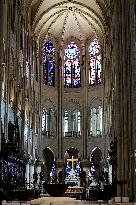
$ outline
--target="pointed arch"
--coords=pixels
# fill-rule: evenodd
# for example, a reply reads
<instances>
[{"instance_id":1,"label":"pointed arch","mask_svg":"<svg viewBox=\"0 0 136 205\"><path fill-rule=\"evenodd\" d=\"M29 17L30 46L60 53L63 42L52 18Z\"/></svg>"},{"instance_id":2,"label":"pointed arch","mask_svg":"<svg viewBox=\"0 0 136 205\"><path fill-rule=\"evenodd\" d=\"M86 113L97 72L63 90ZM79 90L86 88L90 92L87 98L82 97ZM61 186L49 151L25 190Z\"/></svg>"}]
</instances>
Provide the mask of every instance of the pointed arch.
<instances>
[{"instance_id":1,"label":"pointed arch","mask_svg":"<svg viewBox=\"0 0 136 205\"><path fill-rule=\"evenodd\" d=\"M90 153L90 170L92 177L93 175L94 180L99 181L100 179L101 173L103 168L102 167L102 160L103 158L101 149L99 147L95 147L95 149L94 147Z\"/></svg>"}]
</instances>

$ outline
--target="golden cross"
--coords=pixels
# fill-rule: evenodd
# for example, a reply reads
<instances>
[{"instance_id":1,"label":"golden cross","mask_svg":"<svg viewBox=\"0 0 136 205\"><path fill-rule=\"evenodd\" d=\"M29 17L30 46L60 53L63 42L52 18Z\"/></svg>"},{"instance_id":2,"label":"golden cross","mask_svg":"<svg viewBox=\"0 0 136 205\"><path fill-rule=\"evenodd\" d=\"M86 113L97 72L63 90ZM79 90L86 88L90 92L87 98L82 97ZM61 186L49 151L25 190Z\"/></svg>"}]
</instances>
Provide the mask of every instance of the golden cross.
<instances>
[{"instance_id":1,"label":"golden cross","mask_svg":"<svg viewBox=\"0 0 136 205\"><path fill-rule=\"evenodd\" d=\"M67 161L71 161L72 163L72 170L74 170L74 162L77 161L78 161L78 159L74 159L74 157L73 155L71 159L67 159Z\"/></svg>"}]
</instances>

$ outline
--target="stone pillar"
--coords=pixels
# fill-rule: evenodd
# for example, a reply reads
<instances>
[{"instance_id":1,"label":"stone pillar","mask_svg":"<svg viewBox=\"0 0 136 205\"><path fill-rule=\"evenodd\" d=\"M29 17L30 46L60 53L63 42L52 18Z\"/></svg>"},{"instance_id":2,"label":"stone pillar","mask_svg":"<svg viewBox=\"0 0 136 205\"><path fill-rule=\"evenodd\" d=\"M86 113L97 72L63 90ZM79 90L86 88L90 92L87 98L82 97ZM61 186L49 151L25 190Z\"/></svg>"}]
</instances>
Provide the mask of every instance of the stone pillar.
<instances>
[{"instance_id":1,"label":"stone pillar","mask_svg":"<svg viewBox=\"0 0 136 205\"><path fill-rule=\"evenodd\" d=\"M35 164L35 171L36 171L38 175L38 179L37 183L38 185L40 181L40 177L41 167L42 162L38 160L37 160Z\"/></svg>"},{"instance_id":2,"label":"stone pillar","mask_svg":"<svg viewBox=\"0 0 136 205\"><path fill-rule=\"evenodd\" d=\"M36 65L39 69L38 75L38 79L40 83L41 85L42 83L41 84L42 80L42 69L40 69L42 66L42 61L39 59L42 59L42 54L40 51L38 56L36 56L37 60L35 58L37 65ZM38 143L38 156L40 156L41 158L42 154L43 149L41 149L42 145L42 132L41 127L40 128L39 126L38 132L39 136L37 141ZM38 95L39 101L39 117L41 114L42 109L41 100L42 92L42 88L43 87L39 86L39 95L38 93L39 97ZM42 122L41 116L39 119L39 125L41 126ZM39 48L41 47L40 43L41 43L39 40ZM37 116L36 119L35 123L37 123ZM36 38L35 41L37 40Z\"/></svg>"},{"instance_id":3,"label":"stone pillar","mask_svg":"<svg viewBox=\"0 0 136 205\"><path fill-rule=\"evenodd\" d=\"M136 83L135 58L135 36L136 34L135 29L136 25L135 18L135 0L125 1L117 0L119 1L114 1L114 7L112 15L112 25L109 27L114 29L111 31L112 35L112 62L112 68L114 72L115 83L115 100L114 111L115 115L113 124L115 125L115 137L117 137L117 181L121 183L122 182L122 196L129 196L131 201L135 199L136 193L135 185L134 162L134 150L136 146L136 142L135 138L136 128L135 124L136 118L136 111L135 107L136 101L136 91L135 87ZM117 184L117 195L121 197L121 185Z\"/></svg>"},{"instance_id":4,"label":"stone pillar","mask_svg":"<svg viewBox=\"0 0 136 205\"><path fill-rule=\"evenodd\" d=\"M130 5L130 12L129 16L130 20L130 24L129 22L130 28L129 33L131 42L130 46L131 50L131 53L129 53L129 55L131 54L130 62L131 62L132 70L132 74L131 72L132 78L132 83L130 80L132 87L132 88L130 91L131 100L129 100L130 108L131 108L131 112L129 113L131 121L129 121L130 126L129 131L130 129L130 135L129 140L131 143L129 155L129 159L130 173L129 171L130 177L129 179L130 183L130 193L132 196L132 200L136 202L136 135L135 137L136 129L136 124L135 126L136 118L136 87L135 89L136 85L136 2L135 0L131 0L129 1Z\"/></svg>"},{"instance_id":5,"label":"stone pillar","mask_svg":"<svg viewBox=\"0 0 136 205\"><path fill-rule=\"evenodd\" d=\"M29 184L30 180L29 175L30 177L29 172L29 162L26 166L26 170L25 177L27 185L27 187L26 185L27 189L29 188Z\"/></svg>"},{"instance_id":6,"label":"stone pillar","mask_svg":"<svg viewBox=\"0 0 136 205\"><path fill-rule=\"evenodd\" d=\"M63 134L62 129L62 114L63 116L62 112L63 108L62 107L62 97L63 85L62 74L63 70L62 68L63 62L62 64L62 59L60 56L59 61L61 62L58 62L58 79L61 79L58 82L58 112L57 127L57 132L58 140L57 138L58 152L58 159L61 160L63 156L62 155L62 138Z\"/></svg>"},{"instance_id":7,"label":"stone pillar","mask_svg":"<svg viewBox=\"0 0 136 205\"><path fill-rule=\"evenodd\" d=\"M83 114L82 115L82 125L83 123L82 130L83 130L81 134L83 142L83 159L86 159L87 157L87 147L88 131L88 108L87 110L88 106L88 71L87 73L86 65L88 65L85 58L85 50L83 50L82 55L82 71L83 77L82 77L83 79L81 83L82 83L82 93L83 99L82 106L83 104L82 110Z\"/></svg>"},{"instance_id":8,"label":"stone pillar","mask_svg":"<svg viewBox=\"0 0 136 205\"><path fill-rule=\"evenodd\" d=\"M126 97L127 91L124 87L124 84L126 87L126 77L125 73L127 69L125 63L124 56L125 58L124 47L122 41L125 43L124 37L124 33L123 31L124 27L122 17L123 19L124 15L120 16L119 14L118 19L120 19L117 29L118 31L117 37L117 41L116 43L118 44L116 48L118 49L117 55L118 57L116 71L117 74L118 72L116 84L117 85L116 90L116 111L117 115L116 122L116 126L117 146L117 179L118 183L117 188L117 195L120 196L127 196L127 188L125 182L127 178L126 174L127 166L124 165L127 163L127 155L126 157L127 150L126 141L128 136L127 135L126 137L127 133L126 127L127 129L126 118L127 113L126 104ZM121 5L121 1L118 6L118 15L120 12L121 9L122 11ZM122 183L122 185L119 184ZM124 12L124 7L123 10Z\"/></svg>"},{"instance_id":9,"label":"stone pillar","mask_svg":"<svg viewBox=\"0 0 136 205\"><path fill-rule=\"evenodd\" d=\"M32 164L34 163L30 164L29 170L30 176L30 188L34 187L33 186L33 184L34 178L33 180L34 168L34 164Z\"/></svg>"},{"instance_id":10,"label":"stone pillar","mask_svg":"<svg viewBox=\"0 0 136 205\"><path fill-rule=\"evenodd\" d=\"M0 73L2 73L2 69L3 57L3 45L2 47L3 43L3 28L4 14L4 0L1 0L0 3L0 16L1 22L0 37L0 46L1 44L0 51ZM2 75L0 75L0 120L1 118L1 104L2 90ZM0 133L0 151L1 149L1 131ZM1 126L1 119L0 121L0 128Z\"/></svg>"}]
</instances>

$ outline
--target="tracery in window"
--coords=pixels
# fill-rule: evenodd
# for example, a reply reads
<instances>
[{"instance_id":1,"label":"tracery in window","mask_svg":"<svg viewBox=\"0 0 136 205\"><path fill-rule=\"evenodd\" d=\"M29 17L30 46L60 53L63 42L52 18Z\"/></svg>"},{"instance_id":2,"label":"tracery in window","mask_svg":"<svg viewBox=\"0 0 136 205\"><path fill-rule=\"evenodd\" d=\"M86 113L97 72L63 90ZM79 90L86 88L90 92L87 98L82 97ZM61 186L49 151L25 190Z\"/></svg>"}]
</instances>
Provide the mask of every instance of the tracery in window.
<instances>
[{"instance_id":1,"label":"tracery in window","mask_svg":"<svg viewBox=\"0 0 136 205\"><path fill-rule=\"evenodd\" d=\"M47 110L46 108L43 108L42 113L42 133L47 136L49 137L53 136L52 137L55 135L56 127L56 121L55 112L51 109Z\"/></svg>"},{"instance_id":2,"label":"tracery in window","mask_svg":"<svg viewBox=\"0 0 136 205\"><path fill-rule=\"evenodd\" d=\"M81 129L80 131L81 121L81 116L79 111L67 111L67 109L64 113L64 135L67 137L80 137L80 133Z\"/></svg>"},{"instance_id":3,"label":"tracery in window","mask_svg":"<svg viewBox=\"0 0 136 205\"><path fill-rule=\"evenodd\" d=\"M100 106L96 108L91 108L90 111L90 135L93 136L100 135L102 132L102 107Z\"/></svg>"},{"instance_id":4,"label":"tracery in window","mask_svg":"<svg viewBox=\"0 0 136 205\"><path fill-rule=\"evenodd\" d=\"M81 78L80 61L80 48L73 42L72 42L68 45L67 46L65 50L64 63L64 87L67 88L76 88L81 87Z\"/></svg>"},{"instance_id":5,"label":"tracery in window","mask_svg":"<svg viewBox=\"0 0 136 205\"><path fill-rule=\"evenodd\" d=\"M55 86L55 50L56 50L52 42L50 41L46 41L43 45L43 84L51 86Z\"/></svg>"},{"instance_id":6,"label":"tracery in window","mask_svg":"<svg viewBox=\"0 0 136 205\"><path fill-rule=\"evenodd\" d=\"M89 59L90 57L89 63L90 61L89 66L89 84L90 86L97 85L101 83L101 56L100 52L101 50L100 45L97 39L94 39L91 43L89 47Z\"/></svg>"}]
</instances>

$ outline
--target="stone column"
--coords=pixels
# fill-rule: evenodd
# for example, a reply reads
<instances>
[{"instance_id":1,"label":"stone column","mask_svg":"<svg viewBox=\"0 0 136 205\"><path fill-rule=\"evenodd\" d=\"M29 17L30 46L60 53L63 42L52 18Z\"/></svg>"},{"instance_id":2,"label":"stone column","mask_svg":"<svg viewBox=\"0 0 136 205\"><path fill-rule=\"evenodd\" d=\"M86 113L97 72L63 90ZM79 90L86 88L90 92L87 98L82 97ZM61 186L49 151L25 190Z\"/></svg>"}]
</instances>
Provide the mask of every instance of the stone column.
<instances>
[{"instance_id":1,"label":"stone column","mask_svg":"<svg viewBox=\"0 0 136 205\"><path fill-rule=\"evenodd\" d=\"M0 37L0 46L1 44L0 51L0 73L2 73L2 69L3 57L3 28L4 14L4 0L1 0L0 3L0 16L1 22ZM1 104L2 90L2 75L0 75L0 128L1 126ZM0 151L1 149L1 131L0 133Z\"/></svg>"},{"instance_id":2,"label":"stone column","mask_svg":"<svg viewBox=\"0 0 136 205\"><path fill-rule=\"evenodd\" d=\"M39 184L40 180L41 165L43 163L39 160L37 160L35 164L35 171L36 171L38 175L38 179L37 184Z\"/></svg>"},{"instance_id":3,"label":"stone column","mask_svg":"<svg viewBox=\"0 0 136 205\"><path fill-rule=\"evenodd\" d=\"M33 180L34 169L34 165L32 161L29 168L30 178L30 188L34 187L33 186L33 184L34 178Z\"/></svg>"},{"instance_id":4,"label":"stone column","mask_svg":"<svg viewBox=\"0 0 136 205\"><path fill-rule=\"evenodd\" d=\"M131 51L129 54L129 55L131 54L130 60L132 68L132 74L131 72L132 78L131 76L132 83L130 80L132 87L133 88L128 91L130 91L130 95L132 99L129 102L131 110L131 112L129 113L131 121L129 121L130 127L130 132L129 141L131 142L129 158L130 160L129 159L130 173L129 171L130 177L129 179L130 183L130 193L132 196L133 201L135 201L136 203L136 123L135 125L136 121L136 2L135 0L131 0L129 1L130 5L130 12L129 16L130 20L129 26L130 24L130 28L129 32L131 44L130 45Z\"/></svg>"},{"instance_id":5,"label":"stone column","mask_svg":"<svg viewBox=\"0 0 136 205\"><path fill-rule=\"evenodd\" d=\"M83 130L81 134L83 142L83 159L87 159L87 147L88 131L88 122L87 124L88 120L88 73L86 67L88 66L86 66L87 64L85 56L85 47L84 49L81 55L82 55L82 60L81 65L82 63L82 69L81 67L83 76L82 85L81 84L82 88L82 94L83 98L82 105L83 105L82 110L82 121L83 127L82 125Z\"/></svg>"},{"instance_id":6,"label":"stone column","mask_svg":"<svg viewBox=\"0 0 136 205\"><path fill-rule=\"evenodd\" d=\"M41 49L41 53L40 51L38 56L36 56L35 63L37 63L36 67L37 67L40 69L39 70L38 75L38 80L40 85L42 85L42 69L41 70L40 68L42 68L42 51ZM38 147L37 145L38 149L38 156L41 157L42 155L42 153L43 149L41 149L42 145L42 139L43 141L42 136L42 132L41 127L42 121L41 117L39 119L39 126L40 124L38 131L39 136L37 141L38 143ZM38 95L39 101L39 109L38 107L39 111L39 117L40 115L41 116L42 106L41 104L42 100L41 102L42 90L42 86L39 86L39 95L38 93L39 97ZM39 48L41 48L41 43L39 40ZM37 116L36 119L35 123L37 123ZM36 37L35 40L36 41L37 41Z\"/></svg>"},{"instance_id":7,"label":"stone column","mask_svg":"<svg viewBox=\"0 0 136 205\"><path fill-rule=\"evenodd\" d=\"M125 125L125 120L126 116L125 115L127 112L125 102L125 96L127 93L124 87L122 86L125 84L124 77L126 70L126 66L124 63L124 47L122 43L122 40L125 44L123 28L125 28L124 27L122 19L123 15L121 17L120 13L121 7L121 3L120 1L117 7L118 12L117 13L117 19L119 19L119 22L117 28L117 38L116 47L118 51L117 52L118 59L117 60L116 71L117 75L116 86L116 114L117 112L116 119L116 126L117 146L117 179L118 183L117 188L117 195L120 196L127 196L125 181L126 180L125 169L125 162L127 159L128 158L125 159L125 153L127 153L127 150L125 145L126 137L127 132L125 132L125 126L127 127L126 123ZM119 184L121 183L122 185Z\"/></svg>"},{"instance_id":8,"label":"stone column","mask_svg":"<svg viewBox=\"0 0 136 205\"><path fill-rule=\"evenodd\" d=\"M122 196L129 196L131 200L134 200L136 191L135 187L134 164L134 155L135 143L136 143L135 139L136 125L135 127L136 115L135 107L136 101L136 91L135 87L136 81L135 82L136 77L134 57L135 55L135 24L136 26L135 19L135 9L133 0L129 1L123 1L119 0L114 2L114 11L112 17L112 23L111 28L114 27L112 35L113 39L112 46L112 57L115 62L112 66L114 70L115 80L115 116L114 120L115 128L115 137L117 137L117 181L122 183ZM117 184L117 195L121 197L121 185ZM126 180L126 184L124 183Z\"/></svg>"},{"instance_id":9,"label":"stone column","mask_svg":"<svg viewBox=\"0 0 136 205\"><path fill-rule=\"evenodd\" d=\"M29 175L29 162L26 166L25 178L26 180L27 186L25 187L29 188L29 184L30 180Z\"/></svg>"},{"instance_id":10,"label":"stone column","mask_svg":"<svg viewBox=\"0 0 136 205\"><path fill-rule=\"evenodd\" d=\"M62 128L62 109L63 111L62 104L62 99L63 85L62 74L63 70L62 68L63 62L62 64L62 59L60 56L59 59L60 62L58 62L58 77L60 80L58 82L58 112L57 127L58 133L57 131L58 140L57 138L58 150L58 160L62 161L61 160L63 156L62 155L62 135L63 137Z\"/></svg>"}]
</instances>

